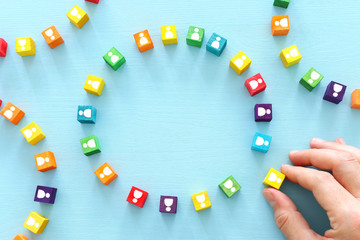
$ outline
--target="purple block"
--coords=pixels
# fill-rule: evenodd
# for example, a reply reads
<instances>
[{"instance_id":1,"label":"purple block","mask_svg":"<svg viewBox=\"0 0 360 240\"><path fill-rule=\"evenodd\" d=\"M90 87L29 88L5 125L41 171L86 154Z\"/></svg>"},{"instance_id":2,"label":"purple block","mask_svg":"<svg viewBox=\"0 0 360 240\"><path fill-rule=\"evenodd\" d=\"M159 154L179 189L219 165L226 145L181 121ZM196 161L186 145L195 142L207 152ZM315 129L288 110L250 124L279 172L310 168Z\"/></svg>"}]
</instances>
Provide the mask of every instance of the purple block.
<instances>
[{"instance_id":1,"label":"purple block","mask_svg":"<svg viewBox=\"0 0 360 240\"><path fill-rule=\"evenodd\" d=\"M55 188L43 186L38 185L36 189L34 201L45 203L54 204L57 190L57 188Z\"/></svg>"},{"instance_id":2,"label":"purple block","mask_svg":"<svg viewBox=\"0 0 360 240\"><path fill-rule=\"evenodd\" d=\"M160 196L160 206L159 211L163 213L173 213L175 214L177 210L177 197L175 196Z\"/></svg>"},{"instance_id":3,"label":"purple block","mask_svg":"<svg viewBox=\"0 0 360 240\"><path fill-rule=\"evenodd\" d=\"M270 122L272 119L272 104L256 104L254 109L255 119L256 122Z\"/></svg>"},{"instance_id":4,"label":"purple block","mask_svg":"<svg viewBox=\"0 0 360 240\"><path fill-rule=\"evenodd\" d=\"M331 81L327 87L323 99L336 104L340 103L343 99L346 90L346 86L336 82L332 81Z\"/></svg>"}]
</instances>

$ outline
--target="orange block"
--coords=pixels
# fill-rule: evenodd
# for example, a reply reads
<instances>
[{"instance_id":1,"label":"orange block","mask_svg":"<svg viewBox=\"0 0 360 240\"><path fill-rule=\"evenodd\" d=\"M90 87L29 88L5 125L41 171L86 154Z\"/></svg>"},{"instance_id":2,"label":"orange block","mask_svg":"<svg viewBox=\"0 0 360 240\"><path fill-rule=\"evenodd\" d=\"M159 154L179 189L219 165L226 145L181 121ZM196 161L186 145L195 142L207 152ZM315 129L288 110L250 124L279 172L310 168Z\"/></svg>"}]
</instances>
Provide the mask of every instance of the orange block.
<instances>
[{"instance_id":1,"label":"orange block","mask_svg":"<svg viewBox=\"0 0 360 240\"><path fill-rule=\"evenodd\" d=\"M10 102L8 102L0 112L0 114L15 125L17 125L21 119L22 119L25 114L25 113L13 104Z\"/></svg>"},{"instance_id":2,"label":"orange block","mask_svg":"<svg viewBox=\"0 0 360 240\"><path fill-rule=\"evenodd\" d=\"M144 31L137 33L133 35L137 45L140 52L143 52L151 49L154 48L153 43L148 32L148 30L144 30Z\"/></svg>"},{"instance_id":3,"label":"orange block","mask_svg":"<svg viewBox=\"0 0 360 240\"><path fill-rule=\"evenodd\" d=\"M279 15L277 16L273 16L271 23L272 29L272 34L273 36L280 35L287 35L290 29L289 19L288 15Z\"/></svg>"},{"instance_id":4,"label":"orange block","mask_svg":"<svg viewBox=\"0 0 360 240\"><path fill-rule=\"evenodd\" d=\"M30 240L23 234L20 234L16 235L14 239L12 240Z\"/></svg>"},{"instance_id":5,"label":"orange block","mask_svg":"<svg viewBox=\"0 0 360 240\"><path fill-rule=\"evenodd\" d=\"M51 27L43 31L42 34L48 44L52 49L58 46L63 43L64 43L64 41L59 33L55 27L56 26L51 26Z\"/></svg>"},{"instance_id":6,"label":"orange block","mask_svg":"<svg viewBox=\"0 0 360 240\"><path fill-rule=\"evenodd\" d=\"M100 180L103 184L107 185L111 182L118 176L117 174L111 167L108 163L105 163L94 172L95 174Z\"/></svg>"},{"instance_id":7,"label":"orange block","mask_svg":"<svg viewBox=\"0 0 360 240\"><path fill-rule=\"evenodd\" d=\"M54 154L50 151L49 151L34 155L37 168L38 171L43 172L57 168L57 167Z\"/></svg>"},{"instance_id":8,"label":"orange block","mask_svg":"<svg viewBox=\"0 0 360 240\"><path fill-rule=\"evenodd\" d=\"M353 108L360 109L360 89L356 89L352 92L351 99L351 108Z\"/></svg>"}]
</instances>

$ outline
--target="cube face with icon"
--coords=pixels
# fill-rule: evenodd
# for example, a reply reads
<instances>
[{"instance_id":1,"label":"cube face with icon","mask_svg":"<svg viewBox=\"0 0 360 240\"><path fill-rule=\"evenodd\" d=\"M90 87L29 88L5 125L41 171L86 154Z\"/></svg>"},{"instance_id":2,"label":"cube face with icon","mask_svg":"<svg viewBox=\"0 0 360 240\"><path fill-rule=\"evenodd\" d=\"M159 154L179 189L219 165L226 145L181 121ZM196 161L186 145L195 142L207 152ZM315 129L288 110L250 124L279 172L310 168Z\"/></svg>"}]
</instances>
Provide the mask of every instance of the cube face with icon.
<instances>
[{"instance_id":1,"label":"cube face with icon","mask_svg":"<svg viewBox=\"0 0 360 240\"><path fill-rule=\"evenodd\" d=\"M230 61L230 66L237 74L241 75L244 71L250 67L251 63L251 60L248 56L247 57L243 51L239 51Z\"/></svg>"},{"instance_id":2,"label":"cube face with icon","mask_svg":"<svg viewBox=\"0 0 360 240\"><path fill-rule=\"evenodd\" d=\"M22 129L21 130L22 133L27 141L28 142L33 145L34 145L40 141L45 138L45 135L40 128L36 123L33 122L31 123Z\"/></svg>"},{"instance_id":3,"label":"cube face with icon","mask_svg":"<svg viewBox=\"0 0 360 240\"><path fill-rule=\"evenodd\" d=\"M82 28L89 19L89 17L87 13L78 6L76 4L67 14L67 16L71 23L72 23L77 27L80 29Z\"/></svg>"},{"instance_id":4,"label":"cube face with icon","mask_svg":"<svg viewBox=\"0 0 360 240\"><path fill-rule=\"evenodd\" d=\"M227 44L227 39L226 39L219 35L215 33L214 32L208 41L206 45L206 47L207 51L208 51L216 55L216 56L220 56L223 51L225 48Z\"/></svg>"},{"instance_id":5,"label":"cube face with icon","mask_svg":"<svg viewBox=\"0 0 360 240\"><path fill-rule=\"evenodd\" d=\"M94 76L94 75L89 74L86 81L84 86L84 90L89 93L99 96L100 96L104 87L105 83L105 82L102 78Z\"/></svg>"},{"instance_id":6,"label":"cube face with icon","mask_svg":"<svg viewBox=\"0 0 360 240\"><path fill-rule=\"evenodd\" d=\"M300 83L302 85L309 91L312 91L320 82L323 78L323 76L317 71L313 68L312 68L301 78Z\"/></svg>"},{"instance_id":7,"label":"cube face with icon","mask_svg":"<svg viewBox=\"0 0 360 240\"><path fill-rule=\"evenodd\" d=\"M23 234L20 234L16 235L14 239L12 240L30 240Z\"/></svg>"},{"instance_id":8,"label":"cube face with icon","mask_svg":"<svg viewBox=\"0 0 360 240\"><path fill-rule=\"evenodd\" d=\"M175 196L162 196L164 195L160 196L160 204L159 211L163 213L171 213L175 214L177 211L177 202L178 198Z\"/></svg>"},{"instance_id":9,"label":"cube face with icon","mask_svg":"<svg viewBox=\"0 0 360 240\"><path fill-rule=\"evenodd\" d=\"M205 33L205 29L200 27L190 26L189 27L186 39L186 41L188 45L197 47L201 48Z\"/></svg>"},{"instance_id":10,"label":"cube face with icon","mask_svg":"<svg viewBox=\"0 0 360 240\"><path fill-rule=\"evenodd\" d=\"M79 104L77 114L77 120L81 123L86 123L95 124L96 122L96 112L97 112L95 107L91 106L80 106Z\"/></svg>"},{"instance_id":11,"label":"cube face with icon","mask_svg":"<svg viewBox=\"0 0 360 240\"><path fill-rule=\"evenodd\" d=\"M241 189L241 187L237 181L236 181L232 175L229 176L229 177L224 180L224 181L219 184L219 188L223 191L228 198L232 197L233 195Z\"/></svg>"},{"instance_id":12,"label":"cube face with icon","mask_svg":"<svg viewBox=\"0 0 360 240\"><path fill-rule=\"evenodd\" d=\"M352 92L351 97L351 108L358 109L360 109L360 89L356 89Z\"/></svg>"},{"instance_id":13,"label":"cube face with icon","mask_svg":"<svg viewBox=\"0 0 360 240\"><path fill-rule=\"evenodd\" d=\"M103 57L103 58L108 65L115 71L123 65L126 61L123 55L114 47L112 47Z\"/></svg>"},{"instance_id":14,"label":"cube face with icon","mask_svg":"<svg viewBox=\"0 0 360 240\"><path fill-rule=\"evenodd\" d=\"M253 150L266 153L267 152L268 152L272 138L271 136L263 134L257 132L254 137L251 148Z\"/></svg>"},{"instance_id":15,"label":"cube face with icon","mask_svg":"<svg viewBox=\"0 0 360 240\"><path fill-rule=\"evenodd\" d=\"M254 108L255 121L258 122L270 122L272 119L272 114L273 116L272 109L272 104L256 104Z\"/></svg>"},{"instance_id":16,"label":"cube face with icon","mask_svg":"<svg viewBox=\"0 0 360 240\"><path fill-rule=\"evenodd\" d=\"M113 169L108 163L105 163L101 166L94 172L95 174L104 185L108 185L111 182L118 176L116 172Z\"/></svg>"},{"instance_id":17,"label":"cube face with icon","mask_svg":"<svg viewBox=\"0 0 360 240\"><path fill-rule=\"evenodd\" d=\"M143 30L145 31L139 32L133 35L138 48L140 52L144 52L153 48L154 48L154 46L150 36L148 30Z\"/></svg>"},{"instance_id":18,"label":"cube face with icon","mask_svg":"<svg viewBox=\"0 0 360 240\"><path fill-rule=\"evenodd\" d=\"M244 84L248 91L251 96L252 96L256 95L265 90L267 86L263 78L260 73L257 74L247 79Z\"/></svg>"},{"instance_id":19,"label":"cube face with icon","mask_svg":"<svg viewBox=\"0 0 360 240\"><path fill-rule=\"evenodd\" d=\"M13 104L10 102L8 102L0 112L0 114L8 120L15 125L17 125L23 117L25 114L25 113Z\"/></svg>"},{"instance_id":20,"label":"cube face with icon","mask_svg":"<svg viewBox=\"0 0 360 240\"><path fill-rule=\"evenodd\" d=\"M211 204L207 191L204 191L191 195L192 200L196 211L200 211L211 207Z\"/></svg>"},{"instance_id":21,"label":"cube face with icon","mask_svg":"<svg viewBox=\"0 0 360 240\"><path fill-rule=\"evenodd\" d=\"M133 186L131 189L129 194L127 198L127 202L128 202L137 206L141 208L143 207L148 196L148 192L145 191L140 189Z\"/></svg>"},{"instance_id":22,"label":"cube face with icon","mask_svg":"<svg viewBox=\"0 0 360 240\"><path fill-rule=\"evenodd\" d=\"M89 156L90 156L97 153L101 152L101 150L98 138L94 135L91 135L91 136L81 139L80 140L81 145L84 155Z\"/></svg>"},{"instance_id":23,"label":"cube face with icon","mask_svg":"<svg viewBox=\"0 0 360 240\"><path fill-rule=\"evenodd\" d=\"M38 171L43 172L51 170L57 168L57 166L55 158L54 153L50 151L48 151L36 155L34 156L36 165Z\"/></svg>"},{"instance_id":24,"label":"cube face with icon","mask_svg":"<svg viewBox=\"0 0 360 240\"><path fill-rule=\"evenodd\" d=\"M263 184L264 184L271 187L278 189L280 188L285 178L285 175L282 173L272 168L271 167L267 174L263 182Z\"/></svg>"},{"instance_id":25,"label":"cube face with icon","mask_svg":"<svg viewBox=\"0 0 360 240\"><path fill-rule=\"evenodd\" d=\"M274 1L273 5L278 7L287 8L290 2L290 0L274 0Z\"/></svg>"},{"instance_id":26,"label":"cube face with icon","mask_svg":"<svg viewBox=\"0 0 360 240\"><path fill-rule=\"evenodd\" d=\"M325 92L323 99L330 102L337 104L339 104L343 99L347 86L344 85L333 81L331 81L328 85Z\"/></svg>"},{"instance_id":27,"label":"cube face with icon","mask_svg":"<svg viewBox=\"0 0 360 240\"><path fill-rule=\"evenodd\" d=\"M294 45L282 50L280 54L280 57L283 63L286 68L298 63L299 63L302 58L302 56L299 51L296 45Z\"/></svg>"},{"instance_id":28,"label":"cube face with icon","mask_svg":"<svg viewBox=\"0 0 360 240\"><path fill-rule=\"evenodd\" d=\"M54 204L56 196L57 190L57 188L55 188L43 186L38 185L36 189L34 200L34 201L44 203Z\"/></svg>"},{"instance_id":29,"label":"cube face with icon","mask_svg":"<svg viewBox=\"0 0 360 240\"><path fill-rule=\"evenodd\" d=\"M45 40L50 47L52 49L53 49L63 43L64 43L64 41L63 39L55 27L56 26L52 26L42 32L42 34Z\"/></svg>"},{"instance_id":30,"label":"cube face with icon","mask_svg":"<svg viewBox=\"0 0 360 240\"><path fill-rule=\"evenodd\" d=\"M34 40L30 37L26 37L22 38L17 38L15 39L16 51L20 56L28 56L35 55L36 51L35 50L35 44Z\"/></svg>"},{"instance_id":31,"label":"cube face with icon","mask_svg":"<svg viewBox=\"0 0 360 240\"><path fill-rule=\"evenodd\" d=\"M161 33L162 41L164 45L175 44L179 43L178 42L176 27L175 25L169 25L165 26L161 26Z\"/></svg>"},{"instance_id":32,"label":"cube face with icon","mask_svg":"<svg viewBox=\"0 0 360 240\"><path fill-rule=\"evenodd\" d=\"M32 232L36 234L41 234L49 221L50 220L36 212L31 212L23 225L26 228Z\"/></svg>"},{"instance_id":33,"label":"cube face with icon","mask_svg":"<svg viewBox=\"0 0 360 240\"><path fill-rule=\"evenodd\" d=\"M3 38L0 38L0 57L4 57L6 56L8 44L7 43Z\"/></svg>"},{"instance_id":34,"label":"cube face with icon","mask_svg":"<svg viewBox=\"0 0 360 240\"><path fill-rule=\"evenodd\" d=\"M288 34L290 30L289 19L288 15L279 15L277 16L273 16L271 23L272 29L272 34L273 36L282 35L286 35Z\"/></svg>"}]
</instances>

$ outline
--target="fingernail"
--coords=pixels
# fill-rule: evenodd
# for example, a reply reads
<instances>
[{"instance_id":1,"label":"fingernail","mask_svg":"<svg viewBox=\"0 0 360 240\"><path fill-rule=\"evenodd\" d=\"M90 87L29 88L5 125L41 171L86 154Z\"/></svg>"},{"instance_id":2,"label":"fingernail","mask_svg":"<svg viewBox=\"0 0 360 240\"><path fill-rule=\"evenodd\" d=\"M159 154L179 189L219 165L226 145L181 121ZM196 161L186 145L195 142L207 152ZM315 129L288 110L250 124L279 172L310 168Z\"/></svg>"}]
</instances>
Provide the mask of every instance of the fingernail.
<instances>
[{"instance_id":1,"label":"fingernail","mask_svg":"<svg viewBox=\"0 0 360 240\"><path fill-rule=\"evenodd\" d=\"M292 165L284 164L283 164L281 168L284 169L286 169L290 167Z\"/></svg>"},{"instance_id":2,"label":"fingernail","mask_svg":"<svg viewBox=\"0 0 360 240\"><path fill-rule=\"evenodd\" d=\"M299 152L298 150L292 150L294 151L290 151L289 155L293 155Z\"/></svg>"},{"instance_id":3,"label":"fingernail","mask_svg":"<svg viewBox=\"0 0 360 240\"><path fill-rule=\"evenodd\" d=\"M323 139L317 138L313 138L312 141L312 143L322 143L325 141Z\"/></svg>"},{"instance_id":4,"label":"fingernail","mask_svg":"<svg viewBox=\"0 0 360 240\"><path fill-rule=\"evenodd\" d=\"M271 207L274 207L275 203L275 200L273 195L271 191L267 190L264 190L263 194L265 198L268 202Z\"/></svg>"}]
</instances>

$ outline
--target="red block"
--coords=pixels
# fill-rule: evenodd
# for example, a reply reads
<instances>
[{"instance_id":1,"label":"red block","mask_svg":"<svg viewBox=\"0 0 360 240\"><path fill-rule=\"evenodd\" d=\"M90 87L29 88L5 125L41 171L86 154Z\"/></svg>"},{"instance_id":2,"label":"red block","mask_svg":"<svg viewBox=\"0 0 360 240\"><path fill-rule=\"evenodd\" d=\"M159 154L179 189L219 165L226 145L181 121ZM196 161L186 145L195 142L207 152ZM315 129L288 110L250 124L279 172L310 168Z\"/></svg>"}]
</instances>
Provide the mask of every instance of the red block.
<instances>
[{"instance_id":1,"label":"red block","mask_svg":"<svg viewBox=\"0 0 360 240\"><path fill-rule=\"evenodd\" d=\"M253 96L265 90L266 88L266 84L260 73L259 73L251 77L245 81L245 85L251 96Z\"/></svg>"},{"instance_id":2,"label":"red block","mask_svg":"<svg viewBox=\"0 0 360 240\"><path fill-rule=\"evenodd\" d=\"M2 104L2 100L0 98L0 108Z\"/></svg>"},{"instance_id":3,"label":"red block","mask_svg":"<svg viewBox=\"0 0 360 240\"><path fill-rule=\"evenodd\" d=\"M0 57L4 57L6 56L7 48L8 44L7 43L4 39L0 38Z\"/></svg>"},{"instance_id":4,"label":"red block","mask_svg":"<svg viewBox=\"0 0 360 240\"><path fill-rule=\"evenodd\" d=\"M127 202L131 203L141 208L143 207L148 195L148 192L145 191L135 187L132 187L127 199Z\"/></svg>"},{"instance_id":5,"label":"red block","mask_svg":"<svg viewBox=\"0 0 360 240\"><path fill-rule=\"evenodd\" d=\"M84 0L86 1L98 4L99 2L99 0Z\"/></svg>"}]
</instances>

